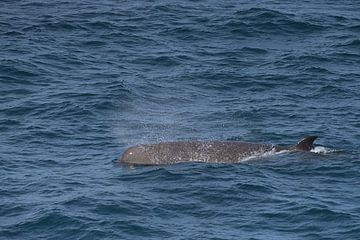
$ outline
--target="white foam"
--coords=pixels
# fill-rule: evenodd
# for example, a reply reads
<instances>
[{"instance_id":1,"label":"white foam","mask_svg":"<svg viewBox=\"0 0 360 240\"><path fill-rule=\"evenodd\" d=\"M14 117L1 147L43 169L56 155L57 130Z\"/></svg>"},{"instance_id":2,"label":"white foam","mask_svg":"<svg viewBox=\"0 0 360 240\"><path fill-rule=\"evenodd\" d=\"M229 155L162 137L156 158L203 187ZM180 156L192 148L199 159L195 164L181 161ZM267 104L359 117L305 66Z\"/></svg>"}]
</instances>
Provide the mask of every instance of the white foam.
<instances>
[{"instance_id":1,"label":"white foam","mask_svg":"<svg viewBox=\"0 0 360 240\"><path fill-rule=\"evenodd\" d=\"M272 156L279 153L280 152L275 152L274 148L273 150L262 152L263 151L258 152L255 152L249 156L245 157L239 159L239 162L243 162L255 159L266 157Z\"/></svg>"},{"instance_id":2,"label":"white foam","mask_svg":"<svg viewBox=\"0 0 360 240\"><path fill-rule=\"evenodd\" d=\"M334 149L328 148L321 146L316 146L315 148L311 150L311 152L319 154L326 154L330 153L335 152L337 151Z\"/></svg>"}]
</instances>

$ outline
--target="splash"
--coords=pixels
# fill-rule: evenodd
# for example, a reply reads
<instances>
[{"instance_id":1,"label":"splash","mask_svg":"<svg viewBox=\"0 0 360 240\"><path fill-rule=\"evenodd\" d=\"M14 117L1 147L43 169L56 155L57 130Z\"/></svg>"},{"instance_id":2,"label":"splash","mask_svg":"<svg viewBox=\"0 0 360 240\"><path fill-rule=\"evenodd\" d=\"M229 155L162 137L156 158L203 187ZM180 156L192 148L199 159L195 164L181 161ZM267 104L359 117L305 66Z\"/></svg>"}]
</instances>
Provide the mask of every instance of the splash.
<instances>
[{"instance_id":1,"label":"splash","mask_svg":"<svg viewBox=\"0 0 360 240\"><path fill-rule=\"evenodd\" d=\"M310 151L317 154L327 154L332 153L337 151L337 150L321 146L316 146L315 148Z\"/></svg>"}]
</instances>

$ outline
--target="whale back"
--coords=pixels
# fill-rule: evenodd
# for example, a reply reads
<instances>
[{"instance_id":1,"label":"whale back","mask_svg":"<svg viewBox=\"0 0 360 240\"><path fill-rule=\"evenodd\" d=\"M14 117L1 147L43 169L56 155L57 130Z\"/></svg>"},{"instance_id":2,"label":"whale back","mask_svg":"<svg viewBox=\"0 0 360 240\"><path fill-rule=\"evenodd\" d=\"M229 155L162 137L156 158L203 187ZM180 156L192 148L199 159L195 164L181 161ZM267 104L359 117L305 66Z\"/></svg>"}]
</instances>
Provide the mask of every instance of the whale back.
<instances>
[{"instance_id":1,"label":"whale back","mask_svg":"<svg viewBox=\"0 0 360 240\"><path fill-rule=\"evenodd\" d=\"M144 144L128 148L123 154L120 159L121 163L133 165L148 165L171 164L182 162L201 162L218 163L222 162L233 163L239 162L248 157L264 153L272 150L274 145L266 144L258 144L235 141L185 141L183 142L166 142L155 144Z\"/></svg>"},{"instance_id":2,"label":"whale back","mask_svg":"<svg viewBox=\"0 0 360 240\"><path fill-rule=\"evenodd\" d=\"M193 141L171 142L164 142L156 144L145 144L139 145L126 149L120 158L119 161L124 164L135 165L154 165L171 164L183 162L197 162L220 163L237 163L247 158L261 155L268 152L279 152L284 150L291 151L309 151L314 148L313 143L318 136L309 136L302 139L294 146L286 146L266 144L260 144L236 141Z\"/></svg>"}]
</instances>

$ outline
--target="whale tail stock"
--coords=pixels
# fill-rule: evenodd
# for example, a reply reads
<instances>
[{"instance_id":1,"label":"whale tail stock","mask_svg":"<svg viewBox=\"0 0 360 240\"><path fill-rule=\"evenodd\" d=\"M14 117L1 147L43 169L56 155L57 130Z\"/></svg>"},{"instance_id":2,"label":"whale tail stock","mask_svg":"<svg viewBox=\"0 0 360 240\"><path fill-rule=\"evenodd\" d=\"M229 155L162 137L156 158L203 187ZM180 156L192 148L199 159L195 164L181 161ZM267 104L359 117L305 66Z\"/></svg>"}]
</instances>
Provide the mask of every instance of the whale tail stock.
<instances>
[{"instance_id":1,"label":"whale tail stock","mask_svg":"<svg viewBox=\"0 0 360 240\"><path fill-rule=\"evenodd\" d=\"M313 144L315 140L316 140L318 136L308 136L304 138L299 141L295 147L297 150L304 151L309 151L314 148L314 146Z\"/></svg>"}]
</instances>

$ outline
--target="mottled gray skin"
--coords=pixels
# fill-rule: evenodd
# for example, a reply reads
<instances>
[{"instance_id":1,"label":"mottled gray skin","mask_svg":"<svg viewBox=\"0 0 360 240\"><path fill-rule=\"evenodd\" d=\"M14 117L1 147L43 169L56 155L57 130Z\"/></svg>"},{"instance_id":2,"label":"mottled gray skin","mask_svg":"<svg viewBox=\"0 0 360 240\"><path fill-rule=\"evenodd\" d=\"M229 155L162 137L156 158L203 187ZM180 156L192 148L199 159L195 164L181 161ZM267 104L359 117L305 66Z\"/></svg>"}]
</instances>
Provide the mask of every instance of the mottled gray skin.
<instances>
[{"instance_id":1,"label":"mottled gray skin","mask_svg":"<svg viewBox=\"0 0 360 240\"><path fill-rule=\"evenodd\" d=\"M122 155L119 160L122 164L135 165L155 165L172 164L184 162L233 163L237 163L247 158L261 155L268 152L278 152L283 150L310 151L313 147L312 143L316 138L316 136L311 136L301 140L297 145L291 147L277 146L270 144L260 144L235 141L194 141L172 142L166 142L155 144L144 144L128 148Z\"/></svg>"}]
</instances>

